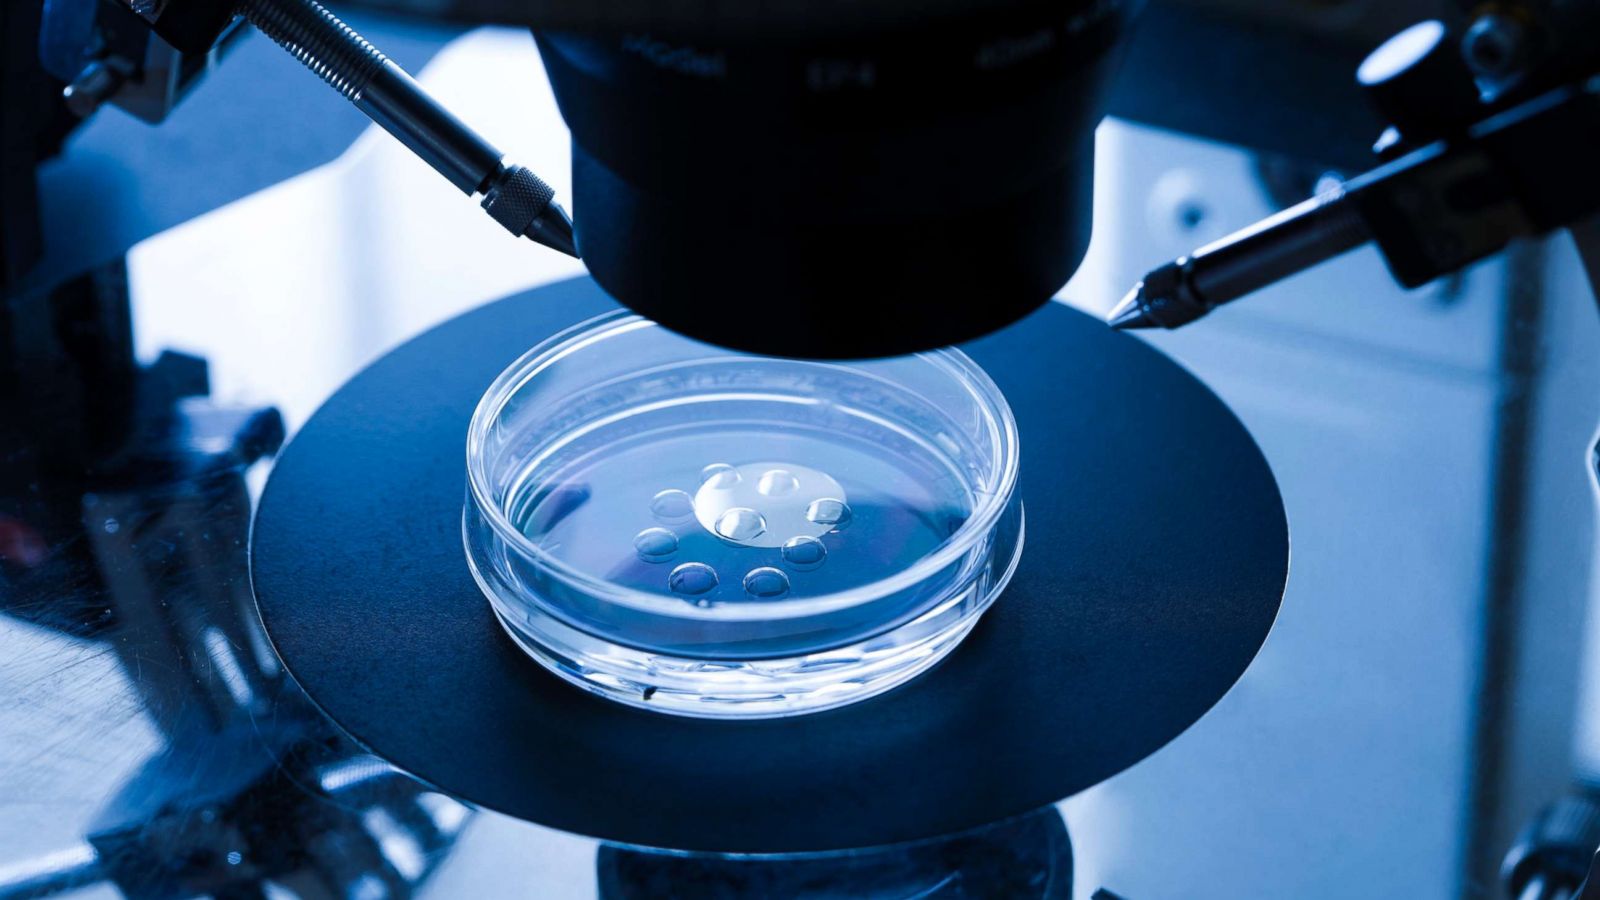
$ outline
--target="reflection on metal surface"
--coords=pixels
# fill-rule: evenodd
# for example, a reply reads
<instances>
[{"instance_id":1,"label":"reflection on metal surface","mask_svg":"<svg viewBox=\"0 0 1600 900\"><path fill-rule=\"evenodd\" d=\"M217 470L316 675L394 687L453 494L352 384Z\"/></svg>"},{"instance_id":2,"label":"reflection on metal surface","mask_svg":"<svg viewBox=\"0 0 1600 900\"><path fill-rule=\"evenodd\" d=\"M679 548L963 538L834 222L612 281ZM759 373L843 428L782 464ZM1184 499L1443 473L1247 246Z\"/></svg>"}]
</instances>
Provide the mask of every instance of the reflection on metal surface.
<instances>
[{"instance_id":1,"label":"reflection on metal surface","mask_svg":"<svg viewBox=\"0 0 1600 900\"><path fill-rule=\"evenodd\" d=\"M431 791L340 738L280 671L261 633L245 575L251 505L244 474L282 443L283 423L272 409L226 407L208 400L204 362L170 354L149 367L106 365L107 359L131 359L107 322L125 319L126 298L114 273L99 272L30 303L26 298L10 307L11 325L42 328L29 353L6 357L17 377L4 380L8 426L0 436L0 609L12 624L0 626L0 772L7 831L0 872L0 898L43 897L104 881L126 897L260 897L269 884L299 896L410 896L442 859L467 821L468 809ZM53 313L63 298L95 296L88 323L66 323ZM113 345L75 356L70 327L88 327ZM50 830L78 802L95 812L64 835ZM101 413L106 396L129 398L131 414L107 420ZM25 810L32 804L49 812L30 831Z\"/></svg>"},{"instance_id":2,"label":"reflection on metal surface","mask_svg":"<svg viewBox=\"0 0 1600 900\"><path fill-rule=\"evenodd\" d=\"M1013 898L1027 897L1042 900L1066 900L1072 896L1073 868L1072 848L1065 824L1055 807L1046 808L939 841L850 852L782 857L760 857L656 852L608 845L601 848L597 862L601 900L643 900L666 896L718 898L760 897Z\"/></svg>"},{"instance_id":3,"label":"reflection on metal surface","mask_svg":"<svg viewBox=\"0 0 1600 900\"><path fill-rule=\"evenodd\" d=\"M100 880L104 877L100 867L98 854L91 845L83 844L40 857L0 868L0 898L7 900L45 896L75 889Z\"/></svg>"}]
</instances>

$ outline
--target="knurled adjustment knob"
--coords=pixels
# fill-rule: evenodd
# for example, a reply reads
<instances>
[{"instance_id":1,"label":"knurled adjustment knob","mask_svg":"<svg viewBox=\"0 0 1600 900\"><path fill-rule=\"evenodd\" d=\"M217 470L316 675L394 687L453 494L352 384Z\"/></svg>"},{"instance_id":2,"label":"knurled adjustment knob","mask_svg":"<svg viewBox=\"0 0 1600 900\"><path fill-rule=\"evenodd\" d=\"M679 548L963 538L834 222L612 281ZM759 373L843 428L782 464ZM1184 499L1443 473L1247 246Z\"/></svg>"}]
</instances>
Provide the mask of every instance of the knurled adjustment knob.
<instances>
[{"instance_id":1,"label":"knurled adjustment knob","mask_svg":"<svg viewBox=\"0 0 1600 900\"><path fill-rule=\"evenodd\" d=\"M1357 79L1371 102L1409 145L1416 146L1458 132L1476 120L1483 109L1472 73L1443 22L1428 19L1394 35L1369 54L1357 69Z\"/></svg>"},{"instance_id":2,"label":"knurled adjustment knob","mask_svg":"<svg viewBox=\"0 0 1600 900\"><path fill-rule=\"evenodd\" d=\"M1521 897L1527 885L1537 877L1553 888L1573 889L1585 879L1600 841L1600 796L1593 789L1578 787L1558 799L1527 823L1503 861L1501 877L1510 897Z\"/></svg>"},{"instance_id":3,"label":"knurled adjustment knob","mask_svg":"<svg viewBox=\"0 0 1600 900\"><path fill-rule=\"evenodd\" d=\"M501 169L487 186L481 206L493 218L514 235L521 237L526 234L540 213L544 211L554 197L554 190L526 167L515 165Z\"/></svg>"}]
</instances>

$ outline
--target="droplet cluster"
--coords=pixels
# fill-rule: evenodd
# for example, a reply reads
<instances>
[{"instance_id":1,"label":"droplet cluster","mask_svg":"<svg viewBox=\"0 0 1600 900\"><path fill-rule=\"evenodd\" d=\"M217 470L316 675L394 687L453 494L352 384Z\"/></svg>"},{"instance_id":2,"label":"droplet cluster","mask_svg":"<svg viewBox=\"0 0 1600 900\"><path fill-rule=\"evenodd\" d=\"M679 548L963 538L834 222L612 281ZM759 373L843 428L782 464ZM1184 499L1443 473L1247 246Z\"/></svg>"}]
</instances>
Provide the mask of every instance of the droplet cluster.
<instances>
[{"instance_id":1,"label":"droplet cluster","mask_svg":"<svg viewBox=\"0 0 1600 900\"><path fill-rule=\"evenodd\" d=\"M774 565L759 565L749 569L737 582L750 599L775 600L790 594L791 574L814 571L825 563L828 551L820 536L841 531L849 525L853 515L839 484L825 474L799 466L772 464L733 465L713 462L700 471L700 487L695 495L676 487L658 491L649 502L649 511L659 524L640 530L633 539L637 557L648 564L676 563L665 576L668 590L697 606L709 606L722 580L714 567L698 560L679 560L682 534L677 530L693 520L723 541L752 549L776 550Z\"/></svg>"}]
</instances>

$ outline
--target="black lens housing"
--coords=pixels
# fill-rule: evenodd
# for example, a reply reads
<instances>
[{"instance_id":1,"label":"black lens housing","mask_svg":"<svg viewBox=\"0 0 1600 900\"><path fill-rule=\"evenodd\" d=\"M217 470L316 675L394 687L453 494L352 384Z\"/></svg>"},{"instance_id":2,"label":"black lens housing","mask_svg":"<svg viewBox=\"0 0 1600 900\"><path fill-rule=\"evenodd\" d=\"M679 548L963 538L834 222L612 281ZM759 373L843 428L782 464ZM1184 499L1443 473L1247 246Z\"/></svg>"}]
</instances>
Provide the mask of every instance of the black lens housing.
<instances>
[{"instance_id":1,"label":"black lens housing","mask_svg":"<svg viewBox=\"0 0 1600 900\"><path fill-rule=\"evenodd\" d=\"M763 38L715 45L642 34L537 33L540 50L574 143L573 204L580 251L596 280L620 302L674 330L717 344L767 354L821 358L867 357L918 351L966 340L1011 323L1046 302L1080 264L1090 237L1094 128L1103 114L1106 85L1135 4L1085 0L1047 4L836 41Z\"/></svg>"}]
</instances>

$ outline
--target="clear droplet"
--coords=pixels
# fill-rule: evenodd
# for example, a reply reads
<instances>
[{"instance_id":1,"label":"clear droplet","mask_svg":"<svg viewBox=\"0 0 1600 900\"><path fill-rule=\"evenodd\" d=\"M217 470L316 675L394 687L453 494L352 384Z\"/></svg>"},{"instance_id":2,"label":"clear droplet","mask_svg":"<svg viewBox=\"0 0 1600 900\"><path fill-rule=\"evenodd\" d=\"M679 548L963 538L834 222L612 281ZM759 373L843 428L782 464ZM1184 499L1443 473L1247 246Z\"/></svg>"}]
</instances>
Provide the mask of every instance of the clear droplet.
<instances>
[{"instance_id":1,"label":"clear droplet","mask_svg":"<svg viewBox=\"0 0 1600 900\"><path fill-rule=\"evenodd\" d=\"M792 494L799 489L799 482L793 473L784 469L771 469L762 474L758 481L757 489L760 494L771 497L780 497Z\"/></svg>"},{"instance_id":2,"label":"clear droplet","mask_svg":"<svg viewBox=\"0 0 1600 900\"><path fill-rule=\"evenodd\" d=\"M851 509L844 501L833 498L822 498L814 501L807 507L806 518L814 524L832 526L832 530L841 531L849 525L853 515Z\"/></svg>"},{"instance_id":3,"label":"clear droplet","mask_svg":"<svg viewBox=\"0 0 1600 900\"><path fill-rule=\"evenodd\" d=\"M821 566L827 554L827 550L823 542L814 537L803 535L791 538L782 545L781 554L785 563L799 571L809 571Z\"/></svg>"},{"instance_id":4,"label":"clear droplet","mask_svg":"<svg viewBox=\"0 0 1600 900\"><path fill-rule=\"evenodd\" d=\"M702 485L717 489L724 489L731 488L742 480L740 473L732 466L724 463L715 463L706 466L701 471L701 479Z\"/></svg>"},{"instance_id":5,"label":"clear droplet","mask_svg":"<svg viewBox=\"0 0 1600 900\"><path fill-rule=\"evenodd\" d=\"M790 585L788 577L779 569L768 567L762 567L749 571L742 582L747 595L761 599L772 599L783 596L789 591Z\"/></svg>"},{"instance_id":6,"label":"clear droplet","mask_svg":"<svg viewBox=\"0 0 1600 900\"><path fill-rule=\"evenodd\" d=\"M694 515L694 500L686 491L675 489L668 489L659 492L651 500L650 507L653 514L666 521L681 521Z\"/></svg>"},{"instance_id":7,"label":"clear droplet","mask_svg":"<svg viewBox=\"0 0 1600 900\"><path fill-rule=\"evenodd\" d=\"M679 565L672 570L668 578L668 586L675 593L687 596L699 596L707 593L718 585L718 576L713 568L703 563L692 562Z\"/></svg>"},{"instance_id":8,"label":"clear droplet","mask_svg":"<svg viewBox=\"0 0 1600 900\"><path fill-rule=\"evenodd\" d=\"M743 507L735 507L725 511L716 521L715 530L719 536L735 542L744 542L752 540L764 533L766 529L766 523L762 515L755 510Z\"/></svg>"},{"instance_id":9,"label":"clear droplet","mask_svg":"<svg viewBox=\"0 0 1600 900\"><path fill-rule=\"evenodd\" d=\"M653 526L640 532L634 537L634 546L640 559L647 562L656 563L663 562L670 558L678 549L678 538L671 530Z\"/></svg>"}]
</instances>

